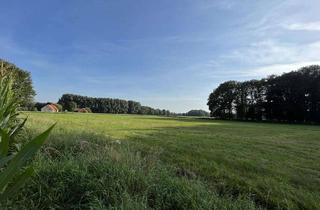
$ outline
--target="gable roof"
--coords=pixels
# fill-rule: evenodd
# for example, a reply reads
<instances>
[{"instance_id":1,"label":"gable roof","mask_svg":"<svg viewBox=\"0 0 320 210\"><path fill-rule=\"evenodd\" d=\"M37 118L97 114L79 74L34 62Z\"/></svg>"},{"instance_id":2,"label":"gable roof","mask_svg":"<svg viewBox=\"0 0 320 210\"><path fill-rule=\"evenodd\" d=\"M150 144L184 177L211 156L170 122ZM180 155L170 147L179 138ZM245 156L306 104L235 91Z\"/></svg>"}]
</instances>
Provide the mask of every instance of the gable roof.
<instances>
[{"instance_id":1,"label":"gable roof","mask_svg":"<svg viewBox=\"0 0 320 210\"><path fill-rule=\"evenodd\" d=\"M48 104L42 108L46 108L44 107L48 108L53 111L57 112L60 110L53 104Z\"/></svg>"}]
</instances>

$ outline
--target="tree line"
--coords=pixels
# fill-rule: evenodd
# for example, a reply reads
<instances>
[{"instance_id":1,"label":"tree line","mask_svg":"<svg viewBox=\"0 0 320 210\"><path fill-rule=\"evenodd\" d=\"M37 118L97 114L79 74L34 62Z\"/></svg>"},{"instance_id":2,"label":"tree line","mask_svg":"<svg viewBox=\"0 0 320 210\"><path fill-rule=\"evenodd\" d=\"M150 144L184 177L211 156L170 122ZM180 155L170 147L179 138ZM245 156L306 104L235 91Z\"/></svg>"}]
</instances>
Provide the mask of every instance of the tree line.
<instances>
[{"instance_id":1,"label":"tree line","mask_svg":"<svg viewBox=\"0 0 320 210\"><path fill-rule=\"evenodd\" d=\"M73 111L77 108L89 108L95 113L102 113L125 114L135 114L158 115L163 115L167 116L171 114L169 110L162 109L156 109L147 106L143 106L138 102L130 100L129 101L121 99L105 98L97 98L77 95L71 94L65 94L59 99L58 104L62 105L63 109L69 111Z\"/></svg>"},{"instance_id":2,"label":"tree line","mask_svg":"<svg viewBox=\"0 0 320 210\"><path fill-rule=\"evenodd\" d=\"M191 110L185 113L174 113L175 116L187 116L202 117L209 117L210 115L210 113L206 111L202 110Z\"/></svg>"},{"instance_id":3,"label":"tree line","mask_svg":"<svg viewBox=\"0 0 320 210\"><path fill-rule=\"evenodd\" d=\"M54 103L60 111L68 110L69 111L73 111L78 108L85 108L88 110L92 110L92 112L101 113L129 114L136 114L159 115L169 115L173 114L168 110L160 109L155 109L151 107L146 106L142 106L139 102L122 100L123 99L99 98L95 98L83 96L74 95L70 94L64 94L61 98L58 103ZM53 104L48 102L46 103L37 102L36 104L34 101L34 97L36 94L35 90L34 90L30 72L26 71L7 61L0 59L1 76L5 74L10 73L13 83L13 90L16 96L19 100L19 109L32 111L36 110L40 111L42 107L48 104Z\"/></svg>"},{"instance_id":4,"label":"tree line","mask_svg":"<svg viewBox=\"0 0 320 210\"><path fill-rule=\"evenodd\" d=\"M228 81L221 84L209 95L208 104L211 116L222 119L257 120L264 120L284 122L320 122L320 66L316 65L304 67L296 71L294 71L277 76L273 75L259 80L253 80L241 82L235 81Z\"/></svg>"}]
</instances>

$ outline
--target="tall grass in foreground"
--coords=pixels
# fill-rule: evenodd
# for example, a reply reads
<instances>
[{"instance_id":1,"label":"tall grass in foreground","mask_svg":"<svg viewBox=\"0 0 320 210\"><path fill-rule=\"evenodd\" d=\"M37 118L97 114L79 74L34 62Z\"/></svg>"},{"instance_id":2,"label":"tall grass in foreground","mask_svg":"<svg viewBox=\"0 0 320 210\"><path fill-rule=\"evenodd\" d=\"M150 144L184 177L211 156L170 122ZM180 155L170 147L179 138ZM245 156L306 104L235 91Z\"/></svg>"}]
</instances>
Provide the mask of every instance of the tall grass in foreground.
<instances>
[{"instance_id":1,"label":"tall grass in foreground","mask_svg":"<svg viewBox=\"0 0 320 210\"><path fill-rule=\"evenodd\" d=\"M29 117L27 124L27 132L23 137L27 139L54 122L59 122L33 163L36 174L16 198L10 200L9 209L95 209L133 209L129 206L144 206L148 209L236 209L260 208L267 209L320 209L319 197L320 183L318 178L320 174L319 162L320 158L320 128L316 126L250 123L188 119L163 118L146 116L87 114L26 113Z\"/></svg>"},{"instance_id":2,"label":"tall grass in foreground","mask_svg":"<svg viewBox=\"0 0 320 210\"><path fill-rule=\"evenodd\" d=\"M90 138L90 142L82 140L76 134L72 136L66 136L59 140L53 142L49 141L34 163L34 167L37 174L18 196L7 205L12 209L128 209L132 210L155 209L250 209L257 209L254 203L241 198L236 199L220 196L208 190L204 183L198 180L185 176L178 175L173 171L163 166L159 158L159 154L153 150L144 154L134 151L132 147L125 143L120 144L110 141L102 141L100 136L81 134L82 139Z\"/></svg>"},{"instance_id":3,"label":"tall grass in foreground","mask_svg":"<svg viewBox=\"0 0 320 210\"><path fill-rule=\"evenodd\" d=\"M23 127L27 119L22 120L18 118L19 114L18 109L18 100L15 96L12 89L12 81L9 74L5 74L4 69L1 67L0 76L0 171L0 202L4 202L8 197L13 196L17 193L19 189L33 173L33 167L28 166L28 162L35 154L48 136L53 127L53 126L43 133L27 143L22 149L17 152L12 151L11 149L14 144L13 139Z\"/></svg>"}]
</instances>

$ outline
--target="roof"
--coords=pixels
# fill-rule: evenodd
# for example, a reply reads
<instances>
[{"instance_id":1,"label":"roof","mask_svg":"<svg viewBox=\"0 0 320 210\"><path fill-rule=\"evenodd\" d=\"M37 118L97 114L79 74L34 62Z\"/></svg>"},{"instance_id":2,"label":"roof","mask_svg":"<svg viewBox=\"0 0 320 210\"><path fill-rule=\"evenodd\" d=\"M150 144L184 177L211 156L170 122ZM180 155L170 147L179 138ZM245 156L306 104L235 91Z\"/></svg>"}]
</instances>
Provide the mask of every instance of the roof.
<instances>
[{"instance_id":1,"label":"roof","mask_svg":"<svg viewBox=\"0 0 320 210\"><path fill-rule=\"evenodd\" d=\"M46 107L53 111L59 112L58 111L60 110L53 104L47 104L47 105L42 108L45 108Z\"/></svg>"},{"instance_id":2,"label":"roof","mask_svg":"<svg viewBox=\"0 0 320 210\"><path fill-rule=\"evenodd\" d=\"M88 111L84 108L77 108L73 111L78 112L87 113Z\"/></svg>"}]
</instances>

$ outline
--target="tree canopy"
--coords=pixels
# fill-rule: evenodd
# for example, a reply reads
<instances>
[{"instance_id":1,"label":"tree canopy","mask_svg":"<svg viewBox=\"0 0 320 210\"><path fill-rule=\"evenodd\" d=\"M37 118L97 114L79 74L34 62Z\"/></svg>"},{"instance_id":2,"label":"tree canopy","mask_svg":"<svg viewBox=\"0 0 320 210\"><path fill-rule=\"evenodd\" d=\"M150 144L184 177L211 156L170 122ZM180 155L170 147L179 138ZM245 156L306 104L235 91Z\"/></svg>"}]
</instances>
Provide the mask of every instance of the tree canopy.
<instances>
[{"instance_id":1,"label":"tree canopy","mask_svg":"<svg viewBox=\"0 0 320 210\"><path fill-rule=\"evenodd\" d=\"M209 117L210 115L207 111L201 110L191 110L184 115L189 116L194 116L205 117Z\"/></svg>"},{"instance_id":2,"label":"tree canopy","mask_svg":"<svg viewBox=\"0 0 320 210\"><path fill-rule=\"evenodd\" d=\"M228 81L221 84L209 95L208 104L211 116L223 119L259 120L285 121L288 122L320 122L320 66L314 65L312 66L304 67L298 70L283 74L279 76L272 76L259 80L253 80L242 82L232 81Z\"/></svg>"},{"instance_id":3,"label":"tree canopy","mask_svg":"<svg viewBox=\"0 0 320 210\"><path fill-rule=\"evenodd\" d=\"M34 90L30 72L21 69L13 64L1 59L0 58L0 63L1 69L2 69L7 72L5 73L10 73L12 77L13 81L13 90L15 94L19 99L20 106L24 108L31 108L34 101L34 97L36 94L35 90Z\"/></svg>"}]
</instances>

